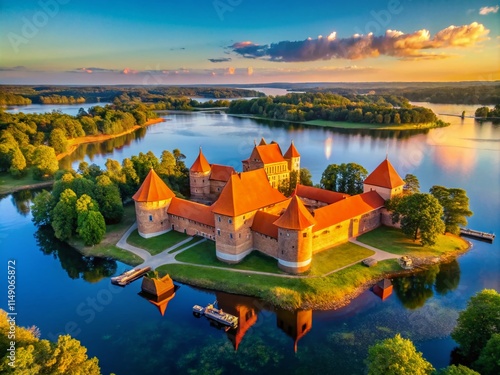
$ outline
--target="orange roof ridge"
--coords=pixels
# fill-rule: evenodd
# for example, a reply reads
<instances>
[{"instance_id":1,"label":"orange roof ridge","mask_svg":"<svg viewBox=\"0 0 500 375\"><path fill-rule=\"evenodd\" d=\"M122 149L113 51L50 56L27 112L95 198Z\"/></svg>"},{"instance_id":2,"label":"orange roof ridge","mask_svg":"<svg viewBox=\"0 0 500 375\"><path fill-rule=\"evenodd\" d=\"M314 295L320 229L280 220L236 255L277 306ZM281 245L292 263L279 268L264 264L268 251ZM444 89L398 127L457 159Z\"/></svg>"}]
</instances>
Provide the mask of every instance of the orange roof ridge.
<instances>
[{"instance_id":1,"label":"orange roof ridge","mask_svg":"<svg viewBox=\"0 0 500 375\"><path fill-rule=\"evenodd\" d=\"M257 211L255 216L251 227L252 231L266 235L275 239L278 239L278 227L273 224L280 216L274 214L263 211Z\"/></svg>"},{"instance_id":2,"label":"orange roof ridge","mask_svg":"<svg viewBox=\"0 0 500 375\"><path fill-rule=\"evenodd\" d=\"M265 164L270 164L278 162L282 162L285 161L282 154L280 147L277 143L273 143L269 144L260 146L256 146L256 150L259 156L261 161Z\"/></svg>"},{"instance_id":3,"label":"orange roof ridge","mask_svg":"<svg viewBox=\"0 0 500 375\"><path fill-rule=\"evenodd\" d=\"M292 140L290 145L284 156L285 158L300 157L300 155L295 146L294 145L293 140Z\"/></svg>"},{"instance_id":4,"label":"orange roof ridge","mask_svg":"<svg viewBox=\"0 0 500 375\"><path fill-rule=\"evenodd\" d=\"M230 166L221 165L217 164L212 164L211 167L211 171L210 180L222 181L227 182L232 174L235 174L236 172L234 168Z\"/></svg>"},{"instance_id":5,"label":"orange roof ridge","mask_svg":"<svg viewBox=\"0 0 500 375\"><path fill-rule=\"evenodd\" d=\"M212 212L212 207L191 201L186 200L175 197L172 201L167 211L168 214L176 216L185 218L200 223L204 224L211 227L215 227L215 220L214 216Z\"/></svg>"},{"instance_id":6,"label":"orange roof ridge","mask_svg":"<svg viewBox=\"0 0 500 375\"><path fill-rule=\"evenodd\" d=\"M210 164L208 162L204 155L203 155L201 147L200 148L199 155L193 164L190 169L190 171L197 172L207 172L211 170Z\"/></svg>"},{"instance_id":7,"label":"orange roof ridge","mask_svg":"<svg viewBox=\"0 0 500 375\"><path fill-rule=\"evenodd\" d=\"M132 199L138 202L153 202L157 201L166 200L175 197L175 195L169 187L165 183L157 174L152 168L137 192L133 195Z\"/></svg>"},{"instance_id":8,"label":"orange roof ridge","mask_svg":"<svg viewBox=\"0 0 500 375\"><path fill-rule=\"evenodd\" d=\"M385 159L365 180L363 183L392 189L404 185L405 183L401 178L397 172L388 159Z\"/></svg>"},{"instance_id":9,"label":"orange roof ridge","mask_svg":"<svg viewBox=\"0 0 500 375\"><path fill-rule=\"evenodd\" d=\"M285 212L279 219L274 222L275 225L282 228L296 230L303 230L312 226L316 224L316 221L296 195L291 200L289 205Z\"/></svg>"},{"instance_id":10,"label":"orange roof ridge","mask_svg":"<svg viewBox=\"0 0 500 375\"><path fill-rule=\"evenodd\" d=\"M259 146L266 145L267 145L267 143L264 138L265 137L262 137L260 142L259 145Z\"/></svg>"},{"instance_id":11,"label":"orange roof ridge","mask_svg":"<svg viewBox=\"0 0 500 375\"><path fill-rule=\"evenodd\" d=\"M337 202L350 196L349 194L341 193L323 189L311 186L307 186L299 184L297 184L295 190L293 194L299 197L306 198L329 204Z\"/></svg>"}]
</instances>

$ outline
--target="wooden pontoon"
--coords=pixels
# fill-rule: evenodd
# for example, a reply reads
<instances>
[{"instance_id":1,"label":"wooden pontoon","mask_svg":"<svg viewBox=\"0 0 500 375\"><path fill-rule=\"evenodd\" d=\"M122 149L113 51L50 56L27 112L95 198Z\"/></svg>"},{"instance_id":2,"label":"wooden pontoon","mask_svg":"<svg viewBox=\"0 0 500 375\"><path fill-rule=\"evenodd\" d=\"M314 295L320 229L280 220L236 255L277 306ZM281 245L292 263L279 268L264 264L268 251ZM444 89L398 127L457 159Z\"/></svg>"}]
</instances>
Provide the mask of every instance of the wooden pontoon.
<instances>
[{"instance_id":1,"label":"wooden pontoon","mask_svg":"<svg viewBox=\"0 0 500 375\"><path fill-rule=\"evenodd\" d=\"M495 239L495 234L478 231L466 228L460 228L460 235L465 236L493 243L494 237Z\"/></svg>"},{"instance_id":2,"label":"wooden pontoon","mask_svg":"<svg viewBox=\"0 0 500 375\"><path fill-rule=\"evenodd\" d=\"M208 319L221 325L229 328L236 329L238 326L238 318L230 314L223 312L223 310L215 308L214 304L208 304L205 308L201 306L197 305L193 305L193 314L198 317L204 315Z\"/></svg>"},{"instance_id":3,"label":"wooden pontoon","mask_svg":"<svg viewBox=\"0 0 500 375\"><path fill-rule=\"evenodd\" d=\"M129 270L118 276L114 277L111 278L111 282L116 285L123 286L125 286L134 281L138 279L151 270L151 267L147 267L143 268L137 268Z\"/></svg>"}]
</instances>

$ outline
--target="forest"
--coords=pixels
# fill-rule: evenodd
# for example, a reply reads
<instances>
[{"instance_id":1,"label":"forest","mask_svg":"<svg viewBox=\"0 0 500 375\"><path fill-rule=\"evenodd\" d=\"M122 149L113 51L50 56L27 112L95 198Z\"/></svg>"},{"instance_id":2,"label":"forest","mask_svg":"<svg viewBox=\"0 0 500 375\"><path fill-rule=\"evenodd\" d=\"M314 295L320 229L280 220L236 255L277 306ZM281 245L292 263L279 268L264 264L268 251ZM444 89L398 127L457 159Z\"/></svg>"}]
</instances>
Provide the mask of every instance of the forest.
<instances>
[{"instance_id":1,"label":"forest","mask_svg":"<svg viewBox=\"0 0 500 375\"><path fill-rule=\"evenodd\" d=\"M248 100L235 100L230 103L228 114L250 114L269 119L301 122L315 120L338 121L346 121L356 123L392 124L404 124L408 123L417 124L435 122L439 121L436 116L430 109L412 106L405 98L391 95L353 95L345 96L329 93L292 93L282 96L259 98Z\"/></svg>"}]
</instances>

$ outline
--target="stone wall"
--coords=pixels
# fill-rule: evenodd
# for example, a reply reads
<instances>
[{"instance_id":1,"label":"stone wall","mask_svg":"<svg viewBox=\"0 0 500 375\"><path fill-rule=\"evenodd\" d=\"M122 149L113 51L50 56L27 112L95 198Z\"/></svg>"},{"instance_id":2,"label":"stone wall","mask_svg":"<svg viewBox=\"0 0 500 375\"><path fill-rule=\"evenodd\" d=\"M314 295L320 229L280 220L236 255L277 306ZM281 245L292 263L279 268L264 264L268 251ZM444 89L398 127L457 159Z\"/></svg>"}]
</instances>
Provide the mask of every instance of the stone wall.
<instances>
[{"instance_id":1,"label":"stone wall","mask_svg":"<svg viewBox=\"0 0 500 375\"><path fill-rule=\"evenodd\" d=\"M173 215L169 215L170 217L170 229L174 230L178 232L185 233L188 235L193 236L197 235L211 240L215 240L215 228L195 221Z\"/></svg>"},{"instance_id":2,"label":"stone wall","mask_svg":"<svg viewBox=\"0 0 500 375\"><path fill-rule=\"evenodd\" d=\"M278 264L280 268L289 273L301 273L307 271L310 267L312 256L312 232L310 227L302 231L291 230L279 228L278 233Z\"/></svg>"},{"instance_id":3,"label":"stone wall","mask_svg":"<svg viewBox=\"0 0 500 375\"><path fill-rule=\"evenodd\" d=\"M170 229L170 224L167 212L171 199L155 202L135 202L136 219L138 227L138 231L141 236L147 238L162 234Z\"/></svg>"},{"instance_id":4,"label":"stone wall","mask_svg":"<svg viewBox=\"0 0 500 375\"><path fill-rule=\"evenodd\" d=\"M209 196L210 200L215 201L218 199L223 189L227 183L227 182L222 181L210 180L210 194Z\"/></svg>"},{"instance_id":5,"label":"stone wall","mask_svg":"<svg viewBox=\"0 0 500 375\"><path fill-rule=\"evenodd\" d=\"M229 263L237 263L250 253L253 247L253 240L251 228L256 211L235 217L231 217L215 214L216 255L219 260Z\"/></svg>"},{"instance_id":6,"label":"stone wall","mask_svg":"<svg viewBox=\"0 0 500 375\"><path fill-rule=\"evenodd\" d=\"M274 258L277 258L278 250L278 241L273 238L263 234L255 232L252 233L253 239L253 248L265 254Z\"/></svg>"},{"instance_id":7,"label":"stone wall","mask_svg":"<svg viewBox=\"0 0 500 375\"><path fill-rule=\"evenodd\" d=\"M203 172L192 172L191 170L189 174L190 178L190 187L191 199L195 201L202 201L208 199L210 192L210 182L209 177L211 172L210 171L202 173Z\"/></svg>"},{"instance_id":8,"label":"stone wall","mask_svg":"<svg viewBox=\"0 0 500 375\"><path fill-rule=\"evenodd\" d=\"M400 222L394 223L393 225L392 220L392 213L386 209L384 207L381 211L381 224L385 226L392 227L399 229L401 228L401 226Z\"/></svg>"}]
</instances>

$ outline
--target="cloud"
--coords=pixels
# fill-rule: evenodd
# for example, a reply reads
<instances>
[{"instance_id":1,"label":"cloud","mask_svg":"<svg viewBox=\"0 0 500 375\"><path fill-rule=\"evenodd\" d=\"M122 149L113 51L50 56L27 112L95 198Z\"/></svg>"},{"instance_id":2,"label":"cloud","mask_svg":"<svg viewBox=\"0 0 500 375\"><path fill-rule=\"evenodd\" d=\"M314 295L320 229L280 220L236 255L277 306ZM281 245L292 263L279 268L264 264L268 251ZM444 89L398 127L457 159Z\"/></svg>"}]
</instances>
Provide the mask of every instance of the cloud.
<instances>
[{"instance_id":1,"label":"cloud","mask_svg":"<svg viewBox=\"0 0 500 375\"><path fill-rule=\"evenodd\" d=\"M96 67L80 67L82 68L77 68L73 70L68 71L68 72L73 73L85 73L89 74L96 73L104 73L115 72L119 72L120 70L113 69L109 69Z\"/></svg>"},{"instance_id":2,"label":"cloud","mask_svg":"<svg viewBox=\"0 0 500 375\"><path fill-rule=\"evenodd\" d=\"M236 70L234 67L229 67L227 70L227 74L230 75L234 75Z\"/></svg>"},{"instance_id":3,"label":"cloud","mask_svg":"<svg viewBox=\"0 0 500 375\"><path fill-rule=\"evenodd\" d=\"M132 69L128 68L124 68L126 69L123 69L122 73L126 75L131 74L135 74L139 73L139 71Z\"/></svg>"},{"instance_id":4,"label":"cloud","mask_svg":"<svg viewBox=\"0 0 500 375\"><path fill-rule=\"evenodd\" d=\"M231 58L227 58L223 57L224 58L212 58L208 59L209 61L213 63L228 62L232 60Z\"/></svg>"},{"instance_id":5,"label":"cloud","mask_svg":"<svg viewBox=\"0 0 500 375\"><path fill-rule=\"evenodd\" d=\"M499 11L500 7L499 5L495 5L497 6L484 7L480 8L479 14L482 15L487 15L491 13L496 13Z\"/></svg>"},{"instance_id":6,"label":"cloud","mask_svg":"<svg viewBox=\"0 0 500 375\"><path fill-rule=\"evenodd\" d=\"M25 71L28 69L24 66L16 66L12 67L0 67L0 71Z\"/></svg>"},{"instance_id":7,"label":"cloud","mask_svg":"<svg viewBox=\"0 0 500 375\"><path fill-rule=\"evenodd\" d=\"M171 50L169 51L177 51L186 50L186 48L184 47L174 47L169 49Z\"/></svg>"},{"instance_id":8,"label":"cloud","mask_svg":"<svg viewBox=\"0 0 500 375\"><path fill-rule=\"evenodd\" d=\"M469 25L457 26L451 26L438 32L432 38L429 31L424 29L408 34L395 30L387 30L385 35L375 37L372 33L365 35L356 34L348 38L337 38L335 31L325 38L320 36L316 39L309 38L301 41L282 41L268 45L261 45L248 41L235 43L228 48L242 57L253 59L262 59L281 62L299 62L338 59L347 59L354 60L380 56L381 55L398 57L402 59L417 59L421 57L426 60L435 55L424 51L428 50L455 47L469 47L483 40L489 32L482 24L474 22Z\"/></svg>"},{"instance_id":9,"label":"cloud","mask_svg":"<svg viewBox=\"0 0 500 375\"><path fill-rule=\"evenodd\" d=\"M254 72L253 66L252 68L251 66L247 68L247 74L248 76L252 76Z\"/></svg>"}]
</instances>

